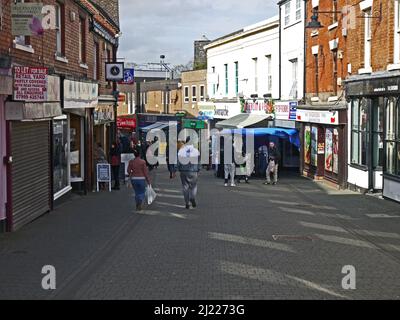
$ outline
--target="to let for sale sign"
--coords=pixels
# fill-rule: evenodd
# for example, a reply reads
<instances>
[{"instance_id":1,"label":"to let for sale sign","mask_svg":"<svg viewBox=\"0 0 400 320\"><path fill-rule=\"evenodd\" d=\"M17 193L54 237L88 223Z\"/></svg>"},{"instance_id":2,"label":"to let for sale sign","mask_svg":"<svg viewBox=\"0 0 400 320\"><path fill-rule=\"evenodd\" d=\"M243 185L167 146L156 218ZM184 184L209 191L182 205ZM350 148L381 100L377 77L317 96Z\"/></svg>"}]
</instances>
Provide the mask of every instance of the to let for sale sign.
<instances>
[{"instance_id":1,"label":"to let for sale sign","mask_svg":"<svg viewBox=\"0 0 400 320\"><path fill-rule=\"evenodd\" d=\"M43 67L14 67L14 101L38 102L42 102L47 101L48 73L48 69Z\"/></svg>"}]
</instances>

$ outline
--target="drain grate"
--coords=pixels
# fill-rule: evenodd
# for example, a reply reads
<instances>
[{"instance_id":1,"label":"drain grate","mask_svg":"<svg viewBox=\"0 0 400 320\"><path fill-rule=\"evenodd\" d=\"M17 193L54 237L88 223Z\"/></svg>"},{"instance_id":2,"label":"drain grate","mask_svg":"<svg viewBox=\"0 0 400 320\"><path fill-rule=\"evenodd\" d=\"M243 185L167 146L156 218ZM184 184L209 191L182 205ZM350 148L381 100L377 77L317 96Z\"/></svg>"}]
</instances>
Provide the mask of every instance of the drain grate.
<instances>
[{"instance_id":1,"label":"drain grate","mask_svg":"<svg viewBox=\"0 0 400 320\"><path fill-rule=\"evenodd\" d=\"M311 236L307 235L273 235L272 237L274 241L312 241L317 240L316 237Z\"/></svg>"}]
</instances>

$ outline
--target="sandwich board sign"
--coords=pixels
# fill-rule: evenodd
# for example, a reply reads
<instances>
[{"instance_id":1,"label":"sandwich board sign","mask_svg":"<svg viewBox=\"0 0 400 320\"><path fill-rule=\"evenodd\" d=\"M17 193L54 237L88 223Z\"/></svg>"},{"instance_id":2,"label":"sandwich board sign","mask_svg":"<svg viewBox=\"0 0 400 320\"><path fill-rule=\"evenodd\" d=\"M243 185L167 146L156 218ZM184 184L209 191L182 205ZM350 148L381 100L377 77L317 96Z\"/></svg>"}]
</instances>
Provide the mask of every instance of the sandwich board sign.
<instances>
[{"instance_id":1,"label":"sandwich board sign","mask_svg":"<svg viewBox=\"0 0 400 320\"><path fill-rule=\"evenodd\" d=\"M109 192L111 192L111 168L110 164L104 163L99 163L101 164L97 164L97 192L99 192L99 184L102 183L108 183L109 188Z\"/></svg>"}]
</instances>

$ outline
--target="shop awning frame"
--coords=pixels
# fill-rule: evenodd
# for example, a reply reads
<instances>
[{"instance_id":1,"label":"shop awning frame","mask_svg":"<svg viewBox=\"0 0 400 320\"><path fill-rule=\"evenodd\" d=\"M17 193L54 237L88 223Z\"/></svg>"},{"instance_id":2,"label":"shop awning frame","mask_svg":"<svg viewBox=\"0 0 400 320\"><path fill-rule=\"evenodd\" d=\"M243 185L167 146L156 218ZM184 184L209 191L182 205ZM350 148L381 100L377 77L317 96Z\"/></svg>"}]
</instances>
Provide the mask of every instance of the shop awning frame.
<instances>
[{"instance_id":1,"label":"shop awning frame","mask_svg":"<svg viewBox=\"0 0 400 320\"><path fill-rule=\"evenodd\" d=\"M271 114L247 114L243 113L235 116L231 118L220 122L216 124L216 127L220 129L241 129L251 127L253 127L262 122L270 120L273 120L274 116Z\"/></svg>"}]
</instances>

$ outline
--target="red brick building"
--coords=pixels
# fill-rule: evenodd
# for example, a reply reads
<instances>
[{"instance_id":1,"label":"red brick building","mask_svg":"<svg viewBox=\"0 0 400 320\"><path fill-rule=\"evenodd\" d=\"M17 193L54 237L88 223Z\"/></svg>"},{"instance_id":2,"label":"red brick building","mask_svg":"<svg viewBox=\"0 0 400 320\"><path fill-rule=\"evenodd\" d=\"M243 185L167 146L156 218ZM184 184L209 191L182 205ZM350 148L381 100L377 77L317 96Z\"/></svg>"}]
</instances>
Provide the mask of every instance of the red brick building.
<instances>
[{"instance_id":1,"label":"red brick building","mask_svg":"<svg viewBox=\"0 0 400 320\"><path fill-rule=\"evenodd\" d=\"M0 152L3 159L0 170L0 230L6 227L11 232L52 209L54 201L67 194L73 189L83 192L91 191L95 180L94 143L108 141L105 129L113 119L112 108L114 101L112 84L105 81L104 62L115 60L118 44L118 40L116 36L119 32L118 16L113 12L114 19L96 2L86 0L42 1L46 18L55 23L51 28L42 30L46 23L39 22L32 26L37 27L35 35L19 36L12 34L12 8L15 2L1 0L0 65ZM14 73L23 79L35 79L34 72L44 72L47 79L40 90L46 92L38 99L19 94L28 90L22 81L13 80ZM118 10L118 0L110 1Z\"/></svg>"},{"instance_id":2,"label":"red brick building","mask_svg":"<svg viewBox=\"0 0 400 320\"><path fill-rule=\"evenodd\" d=\"M350 74L346 83L346 96L349 103L349 130L348 183L354 189L366 192L383 192L384 197L400 201L400 65L400 8L398 0L390 1L365 0L363 1L353 1L356 18L353 23L348 35L348 52L349 62L348 69Z\"/></svg>"},{"instance_id":3,"label":"red brick building","mask_svg":"<svg viewBox=\"0 0 400 320\"><path fill-rule=\"evenodd\" d=\"M317 179L324 179L331 182L340 187L346 187L346 171L347 137L346 132L347 116L343 85L348 73L347 66L349 58L347 54L348 47L347 26L346 21L347 13L341 13L349 1L341 0L332 1L328 0L306 0L306 25L317 18L320 24L319 28L306 28L305 33L305 99L304 104L299 106L297 120L302 138L301 157L301 168L304 175Z\"/></svg>"}]
</instances>

